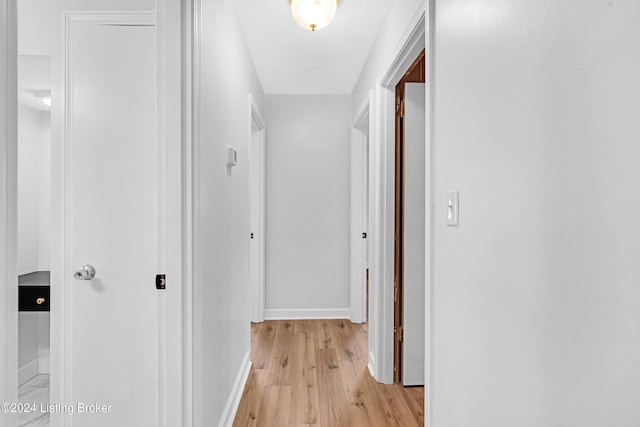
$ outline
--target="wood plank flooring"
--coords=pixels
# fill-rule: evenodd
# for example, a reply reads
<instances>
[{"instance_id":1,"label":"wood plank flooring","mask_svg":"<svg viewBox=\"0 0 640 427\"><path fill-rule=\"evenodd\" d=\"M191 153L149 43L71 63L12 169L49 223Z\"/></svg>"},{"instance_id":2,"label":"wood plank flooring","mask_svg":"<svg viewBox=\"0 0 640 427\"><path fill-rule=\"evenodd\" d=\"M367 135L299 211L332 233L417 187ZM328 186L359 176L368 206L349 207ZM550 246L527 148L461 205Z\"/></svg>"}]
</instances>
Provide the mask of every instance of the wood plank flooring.
<instances>
[{"instance_id":1,"label":"wood plank flooring","mask_svg":"<svg viewBox=\"0 0 640 427\"><path fill-rule=\"evenodd\" d=\"M424 388L378 384L370 375L367 368L367 324L353 324L347 320L302 320L298 321L268 321L252 325L251 371L234 422L234 427L247 426L272 427L315 426L320 427L385 426L423 426Z\"/></svg>"}]
</instances>

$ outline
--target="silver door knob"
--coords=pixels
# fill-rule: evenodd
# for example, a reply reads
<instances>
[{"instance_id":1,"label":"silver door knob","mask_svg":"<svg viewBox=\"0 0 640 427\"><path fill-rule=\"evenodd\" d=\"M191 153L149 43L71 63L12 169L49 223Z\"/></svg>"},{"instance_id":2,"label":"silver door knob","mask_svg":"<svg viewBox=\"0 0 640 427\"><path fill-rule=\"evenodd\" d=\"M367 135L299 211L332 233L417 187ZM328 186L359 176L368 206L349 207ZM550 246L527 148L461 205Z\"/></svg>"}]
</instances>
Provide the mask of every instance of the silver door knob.
<instances>
[{"instance_id":1,"label":"silver door knob","mask_svg":"<svg viewBox=\"0 0 640 427\"><path fill-rule=\"evenodd\" d=\"M90 265L86 265L75 271L74 276L75 280L90 280L94 278L95 276L95 268Z\"/></svg>"}]
</instances>

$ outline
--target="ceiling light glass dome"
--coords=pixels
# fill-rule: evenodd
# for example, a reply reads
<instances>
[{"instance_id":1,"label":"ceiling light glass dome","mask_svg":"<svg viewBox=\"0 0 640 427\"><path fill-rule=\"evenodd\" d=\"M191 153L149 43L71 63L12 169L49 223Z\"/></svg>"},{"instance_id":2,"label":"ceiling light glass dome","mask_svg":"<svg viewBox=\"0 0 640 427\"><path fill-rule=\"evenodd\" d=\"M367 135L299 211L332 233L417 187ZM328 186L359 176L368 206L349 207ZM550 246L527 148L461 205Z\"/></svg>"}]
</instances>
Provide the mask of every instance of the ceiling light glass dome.
<instances>
[{"instance_id":1,"label":"ceiling light glass dome","mask_svg":"<svg viewBox=\"0 0 640 427\"><path fill-rule=\"evenodd\" d=\"M327 26L333 19L335 15L338 1L334 0L290 0L292 14L296 22L303 28L313 31L321 29Z\"/></svg>"}]
</instances>

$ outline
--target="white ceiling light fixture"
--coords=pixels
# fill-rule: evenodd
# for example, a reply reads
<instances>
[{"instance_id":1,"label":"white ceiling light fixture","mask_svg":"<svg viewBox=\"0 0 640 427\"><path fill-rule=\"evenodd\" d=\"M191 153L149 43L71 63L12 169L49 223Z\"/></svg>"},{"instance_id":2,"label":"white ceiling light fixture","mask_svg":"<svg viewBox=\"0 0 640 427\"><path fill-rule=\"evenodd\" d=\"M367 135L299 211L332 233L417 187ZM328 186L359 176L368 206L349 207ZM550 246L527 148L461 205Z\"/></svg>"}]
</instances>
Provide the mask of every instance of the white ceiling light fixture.
<instances>
[{"instance_id":1,"label":"white ceiling light fixture","mask_svg":"<svg viewBox=\"0 0 640 427\"><path fill-rule=\"evenodd\" d=\"M339 0L288 0L291 6L291 10L294 20L303 28L313 31L321 29L327 26L334 18Z\"/></svg>"}]
</instances>

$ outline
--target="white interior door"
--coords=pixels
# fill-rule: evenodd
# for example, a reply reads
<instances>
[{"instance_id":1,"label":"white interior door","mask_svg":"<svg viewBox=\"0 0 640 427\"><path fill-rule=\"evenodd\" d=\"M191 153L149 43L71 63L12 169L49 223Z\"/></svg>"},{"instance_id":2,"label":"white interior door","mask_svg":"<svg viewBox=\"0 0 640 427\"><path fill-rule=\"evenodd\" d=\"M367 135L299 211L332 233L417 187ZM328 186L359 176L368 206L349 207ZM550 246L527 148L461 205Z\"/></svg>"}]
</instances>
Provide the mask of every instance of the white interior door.
<instances>
[{"instance_id":1,"label":"white interior door","mask_svg":"<svg viewBox=\"0 0 640 427\"><path fill-rule=\"evenodd\" d=\"M405 147L405 170L404 181L405 185L404 228L404 333L403 356L403 385L424 385L425 350L425 335L425 140L425 83L405 83L404 143Z\"/></svg>"},{"instance_id":2,"label":"white interior door","mask_svg":"<svg viewBox=\"0 0 640 427\"><path fill-rule=\"evenodd\" d=\"M362 241L362 253L361 257L362 261L361 270L362 279L363 322L367 322L369 316L368 293L368 280L367 271L369 267L369 242L370 240L369 225L369 126L363 129L363 146L361 162L362 166L362 202L361 217L363 233L366 233Z\"/></svg>"},{"instance_id":3,"label":"white interior door","mask_svg":"<svg viewBox=\"0 0 640 427\"><path fill-rule=\"evenodd\" d=\"M250 155L250 219L251 223L250 250L250 278L252 293L252 310L251 321L260 322L264 321L265 299L265 247L266 243L265 236L265 174L266 170L265 163L266 159L265 144L265 128L263 119L251 97L251 124Z\"/></svg>"},{"instance_id":4,"label":"white interior door","mask_svg":"<svg viewBox=\"0 0 640 427\"><path fill-rule=\"evenodd\" d=\"M65 402L73 405L92 404L106 405L107 413L82 412L79 406L71 417L74 426L156 426L158 417L158 292L155 288L158 233L158 150L156 132L156 33L152 15L124 16L92 16L74 15L67 20L66 78L66 166L65 243L66 247L65 298ZM95 266L95 278L88 280L74 280L73 271L85 265Z\"/></svg>"}]
</instances>

